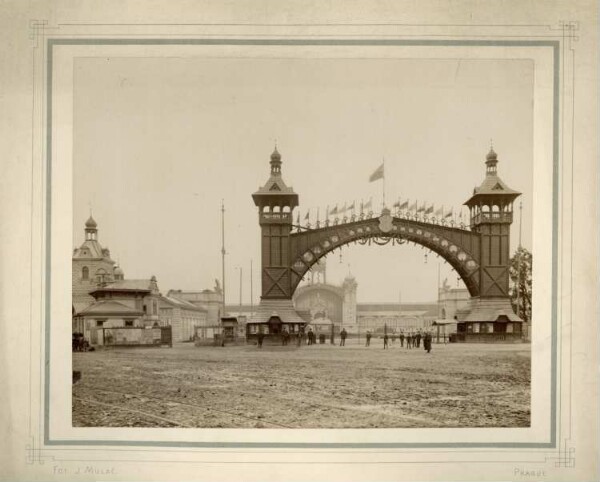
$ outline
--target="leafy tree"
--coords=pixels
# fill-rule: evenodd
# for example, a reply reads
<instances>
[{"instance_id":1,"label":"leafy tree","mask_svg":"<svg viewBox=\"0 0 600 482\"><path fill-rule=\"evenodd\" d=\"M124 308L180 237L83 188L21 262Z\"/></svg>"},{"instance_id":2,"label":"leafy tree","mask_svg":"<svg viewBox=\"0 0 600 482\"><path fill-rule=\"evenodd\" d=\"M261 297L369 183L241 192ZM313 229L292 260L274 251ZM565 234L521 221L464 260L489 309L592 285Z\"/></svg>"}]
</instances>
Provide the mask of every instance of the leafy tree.
<instances>
[{"instance_id":1,"label":"leafy tree","mask_svg":"<svg viewBox=\"0 0 600 482\"><path fill-rule=\"evenodd\" d=\"M510 282L509 292L512 306L515 313L527 322L531 320L532 280L532 254L525 248L519 247L510 261L509 275L511 283ZM517 297L519 302L517 307Z\"/></svg>"}]
</instances>

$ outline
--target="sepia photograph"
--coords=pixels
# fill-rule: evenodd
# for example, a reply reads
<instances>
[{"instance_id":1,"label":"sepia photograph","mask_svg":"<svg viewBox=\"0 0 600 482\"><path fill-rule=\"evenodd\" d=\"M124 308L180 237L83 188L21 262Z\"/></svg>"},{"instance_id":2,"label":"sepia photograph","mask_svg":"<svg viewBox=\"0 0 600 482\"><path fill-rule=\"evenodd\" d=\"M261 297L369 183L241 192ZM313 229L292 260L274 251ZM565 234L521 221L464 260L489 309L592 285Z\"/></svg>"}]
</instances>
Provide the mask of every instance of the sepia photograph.
<instances>
[{"instance_id":1,"label":"sepia photograph","mask_svg":"<svg viewBox=\"0 0 600 482\"><path fill-rule=\"evenodd\" d=\"M0 312L3 394L1 410L0 480L88 480L353 481L579 481L598 480L598 210L598 6L589 0L406 2L379 0L178 2L126 0L76 4L63 0L6 1L0 11L0 130L4 143L0 197Z\"/></svg>"},{"instance_id":2,"label":"sepia photograph","mask_svg":"<svg viewBox=\"0 0 600 482\"><path fill-rule=\"evenodd\" d=\"M533 268L532 235L533 215L534 63L527 59L294 58L110 57L78 57L73 62L72 287L72 427L259 428L518 428L531 426L531 339L538 323L549 325L549 320L532 319Z\"/></svg>"}]
</instances>

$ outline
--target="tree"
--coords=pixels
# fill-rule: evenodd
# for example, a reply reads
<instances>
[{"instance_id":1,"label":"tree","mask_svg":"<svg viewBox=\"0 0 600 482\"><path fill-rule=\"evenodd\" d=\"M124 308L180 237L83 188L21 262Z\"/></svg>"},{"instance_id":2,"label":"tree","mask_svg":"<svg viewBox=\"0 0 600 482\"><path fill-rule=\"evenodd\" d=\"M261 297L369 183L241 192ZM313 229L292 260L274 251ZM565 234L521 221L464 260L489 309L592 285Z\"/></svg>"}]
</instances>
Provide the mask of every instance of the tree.
<instances>
[{"instance_id":1,"label":"tree","mask_svg":"<svg viewBox=\"0 0 600 482\"><path fill-rule=\"evenodd\" d=\"M532 279L532 254L525 248L519 247L510 261L509 275L511 283L509 290L512 308L518 316L526 322L531 321Z\"/></svg>"}]
</instances>

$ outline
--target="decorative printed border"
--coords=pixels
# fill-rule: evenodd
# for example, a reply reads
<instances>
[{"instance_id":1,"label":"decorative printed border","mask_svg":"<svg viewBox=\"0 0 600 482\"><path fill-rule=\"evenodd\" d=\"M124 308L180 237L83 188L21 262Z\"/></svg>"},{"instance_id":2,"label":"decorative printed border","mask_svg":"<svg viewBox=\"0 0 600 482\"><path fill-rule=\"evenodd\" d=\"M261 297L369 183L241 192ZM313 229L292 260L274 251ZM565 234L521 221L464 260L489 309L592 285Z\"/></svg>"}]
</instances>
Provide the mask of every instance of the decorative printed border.
<instances>
[{"instance_id":1,"label":"decorative printed border","mask_svg":"<svg viewBox=\"0 0 600 482\"><path fill-rule=\"evenodd\" d=\"M42 463L47 459L54 460L60 448L38 448L42 439L44 446L81 446L81 450L94 447L124 447L109 450L129 451L126 447L214 448L371 449L459 448L478 449L476 453L493 452L484 448L558 449L558 453L545 451L519 451L525 453L541 455L543 460L513 461L517 463L545 463L549 460L555 460L555 467L575 467L575 449L570 446L572 417L570 389L568 400L568 433L562 433L563 405L557 395L557 379L564 374L557 372L558 313L557 304L558 276L558 248L563 225L559 220L559 206L563 207L563 195L559 188L560 166L564 170L565 136L569 137L571 151L570 180L573 187L573 144L574 128L571 120L571 132L564 133L565 114L564 101L566 84L572 89L573 105L570 112L574 118L575 54L573 43L579 39L575 34L580 26L575 22L560 22L558 27L546 25L519 25L518 27L542 28L551 35L516 35L520 40L506 40L503 35L491 36L491 41L468 38L460 40L429 38L434 37L462 37L458 35L426 35L424 39L356 38L349 39L333 38L287 38L283 35L270 39L208 38L160 38L133 38L75 37L55 31L76 26L94 27L107 24L61 24L57 27L48 27L47 21L31 20L30 26L33 43L32 142L32 230L31 247L32 259L35 249L36 226L44 241L38 254L43 264L41 271L44 275L42 285L36 287L36 273L32 262L30 290L32 297L38 288L46 304L38 307L44 320L40 327L40 352L44 351L39 379L40 396L38 434L32 421L35 417L33 403L30 396L29 419L30 443L26 446L27 464ZM416 46L531 47L550 48L553 53L553 128L552 277L551 400L550 441L542 443L375 443L240 443L172 442L102 440L51 440L49 435L50 329L50 250L52 174L52 79L54 47L61 45L214 45L263 46L267 45L306 46ZM30 346L30 395L33 392L33 354L36 348L32 342ZM46 170L42 173L34 172L35 160L45 156ZM45 212L45 225L38 226L41 212L36 215L35 204L40 202ZM30 313L30 331L34 332L36 307L32 306ZM484 27L484 25L430 25L426 27ZM322 24L321 26L337 26L368 27L370 24ZM45 143L37 137L36 131L40 127L46 132ZM110 24L114 26L148 27L165 25L138 24L134 25ZM569 247L573 246L573 227L571 219ZM379 24L379 26L417 26L413 24L390 24ZM573 189L568 203L573 211ZM45 86L36 81L40 76L46 80ZM40 199L35 199L36 191L46 195ZM506 25L485 25L485 27L510 27ZM572 249L568 267L572 272ZM567 71L572 73L572 79L564 77ZM568 375L569 390L572 377L570 371ZM572 306L570 302L568 315L572 315ZM200 24L180 24L188 27ZM484 462L480 459L466 462ZM534 36L538 40L525 40Z\"/></svg>"}]
</instances>

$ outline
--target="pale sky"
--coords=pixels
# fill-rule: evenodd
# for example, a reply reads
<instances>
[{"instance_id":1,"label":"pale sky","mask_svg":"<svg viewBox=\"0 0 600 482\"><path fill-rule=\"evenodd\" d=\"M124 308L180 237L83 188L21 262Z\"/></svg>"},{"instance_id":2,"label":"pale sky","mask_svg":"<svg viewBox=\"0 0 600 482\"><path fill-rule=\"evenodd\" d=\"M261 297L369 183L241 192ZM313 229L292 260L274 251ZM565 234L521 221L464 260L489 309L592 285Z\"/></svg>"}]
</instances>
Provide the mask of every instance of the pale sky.
<instances>
[{"instance_id":1,"label":"pale sky","mask_svg":"<svg viewBox=\"0 0 600 482\"><path fill-rule=\"evenodd\" d=\"M530 249L533 136L533 63L525 60L277 59L126 58L78 58L74 67L74 197L73 246L80 246L90 204L99 227L99 239L124 269L126 278L148 278L155 274L163 294L170 289L198 290L214 287L214 278L221 278L221 198L226 207L227 303L239 303L239 266L243 267L243 303L250 303L250 259L254 262L254 303L260 297L260 259L258 215L250 195L268 180L269 160L276 139L282 158L282 178L299 194L301 215L340 203L372 199L375 206L381 203L381 181L369 183L368 178L385 157L387 205L399 197L430 202L457 211L485 176L485 158L492 140L499 159L498 174L512 188L523 193L522 245ZM425 248L401 246L352 246L328 255L328 282L340 283L350 268L358 283L358 301L397 301L400 295L403 302L435 301L438 271L456 288L456 274L432 252L424 263ZM511 232L511 252L518 246L518 208Z\"/></svg>"}]
</instances>

